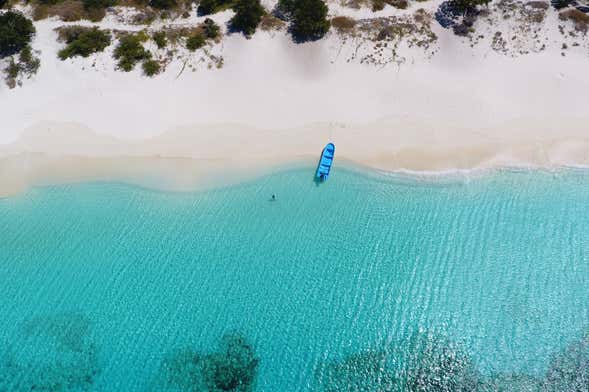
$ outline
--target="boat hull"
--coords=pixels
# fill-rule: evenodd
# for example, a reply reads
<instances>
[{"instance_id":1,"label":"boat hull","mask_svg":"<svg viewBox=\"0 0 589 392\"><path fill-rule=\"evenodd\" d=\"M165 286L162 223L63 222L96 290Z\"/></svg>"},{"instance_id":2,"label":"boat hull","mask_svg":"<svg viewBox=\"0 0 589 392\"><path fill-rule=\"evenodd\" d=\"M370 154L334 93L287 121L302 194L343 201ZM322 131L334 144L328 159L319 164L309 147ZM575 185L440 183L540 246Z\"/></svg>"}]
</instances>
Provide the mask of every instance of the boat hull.
<instances>
[{"instance_id":1,"label":"boat hull","mask_svg":"<svg viewBox=\"0 0 589 392\"><path fill-rule=\"evenodd\" d=\"M316 173L316 178L320 181L326 181L329 176L333 162L335 151L335 145L332 143L328 143L323 150Z\"/></svg>"}]
</instances>

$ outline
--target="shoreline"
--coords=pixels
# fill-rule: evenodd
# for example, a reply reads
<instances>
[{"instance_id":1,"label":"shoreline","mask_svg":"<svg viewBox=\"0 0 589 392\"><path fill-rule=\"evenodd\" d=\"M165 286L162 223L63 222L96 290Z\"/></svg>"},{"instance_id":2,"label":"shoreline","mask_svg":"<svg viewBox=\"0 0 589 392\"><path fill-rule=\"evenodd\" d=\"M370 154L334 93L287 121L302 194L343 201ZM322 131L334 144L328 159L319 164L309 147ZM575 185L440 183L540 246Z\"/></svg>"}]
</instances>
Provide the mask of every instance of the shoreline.
<instances>
[{"instance_id":1,"label":"shoreline","mask_svg":"<svg viewBox=\"0 0 589 392\"><path fill-rule=\"evenodd\" d=\"M436 140L436 132L422 130L412 133L409 126L394 132L395 124L382 122L349 127L318 123L299 128L279 130L259 129L235 124L185 127L142 140L124 140L96 133L80 125L51 123L40 124L23 132L18 140L9 144L0 145L0 197L14 195L34 186L92 181L118 181L150 188L173 191L191 191L234 184L297 165L314 165L325 143L332 140L336 145L336 162L363 170L407 175L413 177L435 177L451 175L467 175L500 169L555 169L589 167L589 138L583 137L581 130L571 126L558 138L550 131L520 129L519 135L509 131L510 127L466 133L464 129L444 130ZM395 144L395 138L404 141Z\"/></svg>"},{"instance_id":2,"label":"shoreline","mask_svg":"<svg viewBox=\"0 0 589 392\"><path fill-rule=\"evenodd\" d=\"M379 67L349 60L361 44L365 53L376 53L372 41L344 39L335 32L316 42L295 45L285 32L257 32L249 41L238 35L229 35L216 47L227 61L221 69L194 68L180 76L181 61L171 62L166 72L148 80L138 70L128 73L117 72L108 52L61 62L55 55L60 47L53 29L61 22L49 19L37 23L38 33L32 47L41 49L42 65L38 75L16 90L0 89L0 97L7 101L0 138L0 195L13 194L37 184L109 179L166 189L193 190L263 174L297 161L314 165L328 140L336 144L336 161L384 172L404 172L414 175L435 175L510 167L553 168L589 165L589 147L585 92L589 87L589 79L584 77L589 62L584 47L571 45L565 57L560 46L553 43L545 50L511 58L482 44L470 44L432 22L432 30L439 37L429 58L423 48L400 46L404 62ZM546 14L546 38L556 39L557 13ZM503 19L498 26L479 26L489 40L495 30L512 31ZM121 24L106 20L102 27L115 28ZM432 12L437 3L427 5Z\"/></svg>"}]
</instances>

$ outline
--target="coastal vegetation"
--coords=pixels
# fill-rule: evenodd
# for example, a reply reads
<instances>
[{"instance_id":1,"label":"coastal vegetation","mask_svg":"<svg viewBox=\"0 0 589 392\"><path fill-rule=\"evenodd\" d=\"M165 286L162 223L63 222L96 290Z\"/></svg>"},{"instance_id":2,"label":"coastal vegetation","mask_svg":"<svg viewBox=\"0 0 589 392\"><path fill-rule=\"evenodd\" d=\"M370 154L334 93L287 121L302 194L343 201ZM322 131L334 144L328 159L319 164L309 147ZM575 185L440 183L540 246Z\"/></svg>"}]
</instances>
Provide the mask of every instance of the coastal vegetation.
<instances>
[{"instance_id":1,"label":"coastal vegetation","mask_svg":"<svg viewBox=\"0 0 589 392\"><path fill-rule=\"evenodd\" d=\"M36 31L31 20L22 15L20 12L9 11L0 15L0 58L13 55L19 52L30 43Z\"/></svg>"},{"instance_id":2,"label":"coastal vegetation","mask_svg":"<svg viewBox=\"0 0 589 392\"><path fill-rule=\"evenodd\" d=\"M489 4L490 0L451 0L452 5L457 11L462 13L466 13L470 12L471 13L476 12L477 6L485 6Z\"/></svg>"},{"instance_id":3,"label":"coastal vegetation","mask_svg":"<svg viewBox=\"0 0 589 392\"><path fill-rule=\"evenodd\" d=\"M97 21L102 19L105 15L105 9L112 6L116 4L116 0L82 0L84 8L88 15L90 20L95 20Z\"/></svg>"},{"instance_id":4,"label":"coastal vegetation","mask_svg":"<svg viewBox=\"0 0 589 392\"><path fill-rule=\"evenodd\" d=\"M261 30L266 31L281 30L285 26L285 22L281 19L274 15L270 13L266 13L266 14L262 16L259 26Z\"/></svg>"},{"instance_id":5,"label":"coastal vegetation","mask_svg":"<svg viewBox=\"0 0 589 392\"><path fill-rule=\"evenodd\" d=\"M559 13L559 19L565 21L570 21L574 24L575 30L585 33L589 30L589 15L582 12L577 9L573 8L573 9L564 10Z\"/></svg>"},{"instance_id":6,"label":"coastal vegetation","mask_svg":"<svg viewBox=\"0 0 589 392\"><path fill-rule=\"evenodd\" d=\"M332 27L336 29L339 33L347 33L353 30L356 25L356 20L346 16L338 16L333 18L332 18L330 22Z\"/></svg>"},{"instance_id":7,"label":"coastal vegetation","mask_svg":"<svg viewBox=\"0 0 589 392\"><path fill-rule=\"evenodd\" d=\"M160 49L166 47L168 40L167 41L167 36L165 31L157 31L153 33L152 38L156 44L156 46Z\"/></svg>"},{"instance_id":8,"label":"coastal vegetation","mask_svg":"<svg viewBox=\"0 0 589 392\"><path fill-rule=\"evenodd\" d=\"M551 3L554 8L558 10L571 6L574 2L573 0L551 0Z\"/></svg>"},{"instance_id":9,"label":"coastal vegetation","mask_svg":"<svg viewBox=\"0 0 589 392\"><path fill-rule=\"evenodd\" d=\"M234 5L234 0L201 0L197 8L197 15L201 16L213 14L230 8Z\"/></svg>"},{"instance_id":10,"label":"coastal vegetation","mask_svg":"<svg viewBox=\"0 0 589 392\"><path fill-rule=\"evenodd\" d=\"M381 10L384 9L385 5L387 4L399 9L405 9L407 8L409 4L407 0L372 0L372 11L376 12Z\"/></svg>"},{"instance_id":11,"label":"coastal vegetation","mask_svg":"<svg viewBox=\"0 0 589 392\"><path fill-rule=\"evenodd\" d=\"M201 26L203 31L206 38L215 40L215 39L219 38L220 34L220 28L212 19L208 18L206 18Z\"/></svg>"},{"instance_id":12,"label":"coastal vegetation","mask_svg":"<svg viewBox=\"0 0 589 392\"><path fill-rule=\"evenodd\" d=\"M256 30L261 21L262 17L265 13L265 11L260 2L260 0L237 0L234 9L236 13L229 22L230 31L241 32L247 37L251 36Z\"/></svg>"},{"instance_id":13,"label":"coastal vegetation","mask_svg":"<svg viewBox=\"0 0 589 392\"><path fill-rule=\"evenodd\" d=\"M329 30L330 24L327 18L327 14L328 10L327 6L323 0L279 0L276 9L276 14L286 20L290 22L289 29L295 42L301 42L317 40L323 37Z\"/></svg>"},{"instance_id":14,"label":"coastal vegetation","mask_svg":"<svg viewBox=\"0 0 589 392\"><path fill-rule=\"evenodd\" d=\"M116 4L115 0L33 0L31 4L33 5L33 20L40 20L48 17L57 16L61 21L70 22L86 19L95 22L102 20L106 14L106 9Z\"/></svg>"},{"instance_id":15,"label":"coastal vegetation","mask_svg":"<svg viewBox=\"0 0 589 392\"><path fill-rule=\"evenodd\" d=\"M419 9L394 15L353 18L340 14L327 19L328 9L324 0L279 0L272 12L267 12L259 0L201 0L197 6L199 15L230 9L236 11L227 22L227 31L243 33L248 39L259 29L266 31L287 30L295 42L313 41L324 37L332 27L343 44L336 57L367 64L382 66L393 63L400 64L422 54L405 52L417 47L422 48L423 58L432 58L440 49L430 23L435 21L459 35L471 46L486 41L491 49L501 54L513 56L543 50L550 42L542 33L551 4L543 1L524 2L513 0L503 0L489 5L489 0L449 0L441 2L435 14L429 9ZM118 26L109 32L96 27L71 27L72 31L80 31L77 37L59 38L65 44L57 54L61 60L77 56L86 57L103 51L111 44L112 36L141 35L127 30L119 24L148 24L159 17L161 23L156 30L146 26L149 44L142 38L129 43L124 39L117 45L115 57L118 69L125 71L132 70L134 65L153 58L146 45L158 46L157 60L146 66L147 72L154 75L156 64L164 71L168 64L180 59L185 62L181 69L195 71L205 59L207 68L219 67L223 62L215 44L221 41L222 29L211 17L200 23L193 20L178 21L189 16L194 3L175 0L30 0L33 19L54 15L65 22L83 19L99 20L108 12ZM579 46L589 30L589 11L566 0L553 0L552 5L559 10L559 30L563 40L557 45L564 55ZM33 22L15 24L1 23L0 30L19 25L31 30L16 34L0 34L0 56L7 57L6 41L29 42L34 31ZM399 8L406 8L409 0L350 0L343 5L381 8L387 5ZM20 63L16 57L11 61L5 59L0 68L5 74L14 75L17 69L35 69ZM9 10L2 15L3 19L17 14L26 21L26 16ZM363 43L351 51L349 47L352 40L359 40ZM208 49L192 55L188 52L195 52L209 44ZM5 0L5 7L16 3ZM70 28L61 26L57 31ZM27 75L24 70L17 75ZM19 53L12 50L12 55ZM114 5L122 7L109 8Z\"/></svg>"},{"instance_id":16,"label":"coastal vegetation","mask_svg":"<svg viewBox=\"0 0 589 392\"><path fill-rule=\"evenodd\" d=\"M17 84L21 84L23 78L29 78L36 74L40 66L40 59L34 54L30 45L26 45L19 53L17 59L15 60L14 56L10 58L8 65L5 70L5 81L9 88L14 88Z\"/></svg>"},{"instance_id":17,"label":"coastal vegetation","mask_svg":"<svg viewBox=\"0 0 589 392\"><path fill-rule=\"evenodd\" d=\"M3 70L5 81L9 88L13 88L20 83L23 78L28 78L37 73L40 66L40 60L34 53L30 45L30 43L36 31L31 20L22 15L20 12L8 11L0 15L0 59L9 58ZM19 55L16 59L14 55Z\"/></svg>"},{"instance_id":18,"label":"coastal vegetation","mask_svg":"<svg viewBox=\"0 0 589 392\"><path fill-rule=\"evenodd\" d=\"M236 333L223 336L217 350L211 353L201 353L190 348L177 352L164 361L162 365L162 381L164 386L187 391L225 391L246 392L254 390L260 360L257 356L252 346L245 337Z\"/></svg>"},{"instance_id":19,"label":"coastal vegetation","mask_svg":"<svg viewBox=\"0 0 589 392\"><path fill-rule=\"evenodd\" d=\"M121 37L113 55L117 62L118 68L126 72L131 71L135 66L139 62L151 59L151 53L144 48L142 43L145 39L141 34L126 34Z\"/></svg>"},{"instance_id":20,"label":"coastal vegetation","mask_svg":"<svg viewBox=\"0 0 589 392\"><path fill-rule=\"evenodd\" d=\"M149 5L154 8L162 10L168 10L173 8L177 6L177 4L176 0L149 0Z\"/></svg>"},{"instance_id":21,"label":"coastal vegetation","mask_svg":"<svg viewBox=\"0 0 589 392\"><path fill-rule=\"evenodd\" d=\"M200 32L196 32L187 38L186 42L186 46L188 50L192 51L196 51L196 50L201 48L202 47L206 44L206 39L204 35Z\"/></svg>"},{"instance_id":22,"label":"coastal vegetation","mask_svg":"<svg viewBox=\"0 0 589 392\"><path fill-rule=\"evenodd\" d=\"M144 75L151 77L156 75L160 73L161 68L160 63L153 59L148 59L143 62L142 67Z\"/></svg>"},{"instance_id":23,"label":"coastal vegetation","mask_svg":"<svg viewBox=\"0 0 589 392\"><path fill-rule=\"evenodd\" d=\"M66 47L59 51L58 54L59 58L63 60L76 56L87 57L94 53L100 52L110 45L111 41L111 34L107 31L101 30L97 27L71 26L68 26L58 29L58 39L66 43Z\"/></svg>"}]
</instances>

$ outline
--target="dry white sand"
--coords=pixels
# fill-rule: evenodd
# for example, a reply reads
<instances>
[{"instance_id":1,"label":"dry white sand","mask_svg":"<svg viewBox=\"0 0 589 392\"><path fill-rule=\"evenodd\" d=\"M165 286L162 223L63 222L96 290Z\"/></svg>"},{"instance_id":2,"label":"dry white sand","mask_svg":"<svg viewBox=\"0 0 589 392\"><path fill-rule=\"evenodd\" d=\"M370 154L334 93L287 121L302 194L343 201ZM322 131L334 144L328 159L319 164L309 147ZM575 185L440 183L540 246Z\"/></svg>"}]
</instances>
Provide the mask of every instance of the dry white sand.
<instances>
[{"instance_id":1,"label":"dry white sand","mask_svg":"<svg viewBox=\"0 0 589 392\"><path fill-rule=\"evenodd\" d=\"M589 80L586 76L589 60L585 50L569 51L564 58L558 48L514 58L497 53L482 45L471 47L436 25L438 52L432 58L407 61L401 65L378 67L346 62L337 57L339 42L335 34L315 43L296 45L283 33L257 33L250 41L236 35L226 37L221 45L225 65L219 70L198 69L181 73L182 63L171 63L166 72L153 80L141 76L139 70L129 74L115 71L109 56L62 62L55 57L59 47L52 30L58 21L37 22L38 33L34 46L42 51L42 67L35 79L12 91L0 86L1 117L0 142L0 193L11 193L31 184L86 179L121 179L183 189L226 172L241 173L299 160L314 162L327 141L336 143L336 158L384 170L441 171L509 166L538 166L589 165L588 101ZM547 23L557 24L555 13Z\"/></svg>"}]
</instances>

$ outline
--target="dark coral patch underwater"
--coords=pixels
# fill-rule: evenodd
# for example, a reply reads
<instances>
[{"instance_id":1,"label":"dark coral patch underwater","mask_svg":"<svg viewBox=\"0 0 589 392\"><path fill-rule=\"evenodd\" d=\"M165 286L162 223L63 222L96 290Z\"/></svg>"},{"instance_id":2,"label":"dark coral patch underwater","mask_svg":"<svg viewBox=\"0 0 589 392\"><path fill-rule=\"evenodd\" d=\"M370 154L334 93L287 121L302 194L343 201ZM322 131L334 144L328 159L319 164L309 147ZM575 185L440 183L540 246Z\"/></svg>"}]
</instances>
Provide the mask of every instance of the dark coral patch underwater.
<instances>
[{"instance_id":1,"label":"dark coral patch underwater","mask_svg":"<svg viewBox=\"0 0 589 392\"><path fill-rule=\"evenodd\" d=\"M97 376L100 372L97 349L91 337L92 326L89 320L80 314L65 314L43 317L35 317L25 322L20 326L19 335L4 348L0 360L0 391L31 391L35 390L50 391L68 391L91 390Z\"/></svg>"},{"instance_id":2,"label":"dark coral patch underwater","mask_svg":"<svg viewBox=\"0 0 589 392\"><path fill-rule=\"evenodd\" d=\"M485 376L480 373L477 366L468 353L458 344L440 335L428 333L419 333L405 341L386 346L378 350L367 350L357 353L353 353L339 360L329 361L319 366L317 374L317 390L328 392L344 391L349 392L393 392L398 391L421 392L589 392L589 334L574 342L551 359L550 366L544 377L537 377L525 374L501 373Z\"/></svg>"},{"instance_id":3,"label":"dark coral patch underwater","mask_svg":"<svg viewBox=\"0 0 589 392\"><path fill-rule=\"evenodd\" d=\"M253 348L246 338L238 334L229 334L222 337L217 351L210 353L201 353L189 348L177 352L173 354L163 362L162 367L163 380L156 389L170 389L184 391L215 392L226 391L243 392L254 391L255 383L258 370L259 360L255 353Z\"/></svg>"}]
</instances>

